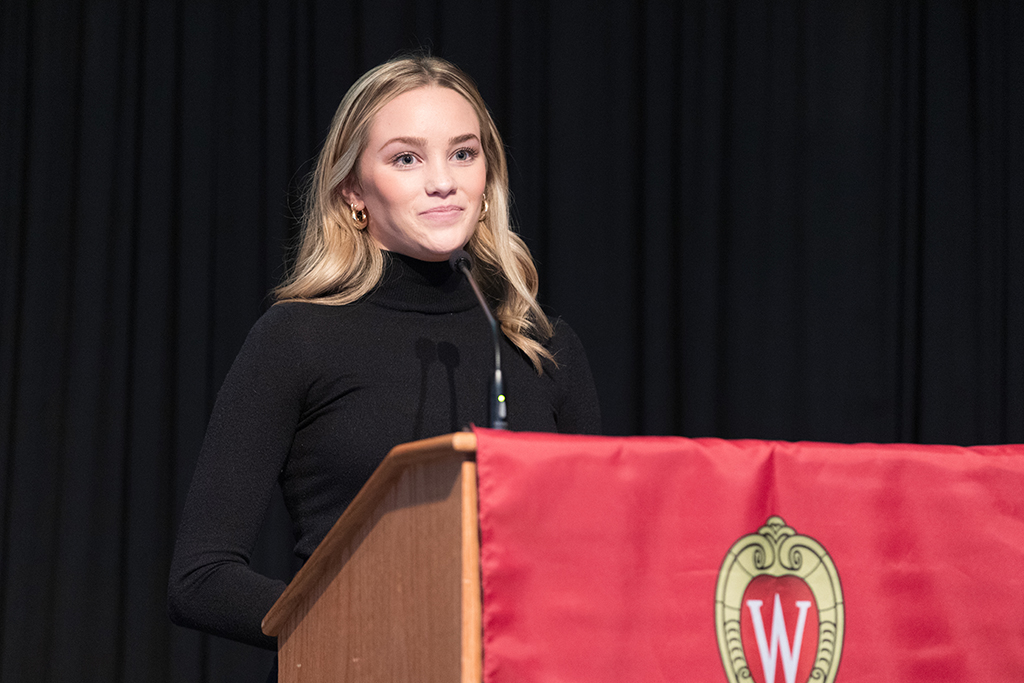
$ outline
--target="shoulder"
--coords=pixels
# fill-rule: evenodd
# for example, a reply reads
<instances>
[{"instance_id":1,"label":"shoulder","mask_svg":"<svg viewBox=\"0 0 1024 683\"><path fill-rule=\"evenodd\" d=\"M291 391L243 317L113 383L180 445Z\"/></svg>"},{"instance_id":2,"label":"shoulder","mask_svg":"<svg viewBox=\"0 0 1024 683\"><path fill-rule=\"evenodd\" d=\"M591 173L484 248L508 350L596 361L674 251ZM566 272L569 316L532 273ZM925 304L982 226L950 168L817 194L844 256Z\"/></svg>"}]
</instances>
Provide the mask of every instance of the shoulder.
<instances>
[{"instance_id":1,"label":"shoulder","mask_svg":"<svg viewBox=\"0 0 1024 683\"><path fill-rule=\"evenodd\" d=\"M250 329L243 347L243 351L247 350L251 352L270 351L276 348L292 346L296 339L296 331L301 325L300 304L291 302L273 305L259 317Z\"/></svg>"},{"instance_id":2,"label":"shoulder","mask_svg":"<svg viewBox=\"0 0 1024 683\"><path fill-rule=\"evenodd\" d=\"M560 369L565 363L587 365L586 354L582 342L570 325L561 318L549 316L549 321L552 326L553 334L545 346L552 354Z\"/></svg>"},{"instance_id":3,"label":"shoulder","mask_svg":"<svg viewBox=\"0 0 1024 683\"><path fill-rule=\"evenodd\" d=\"M358 306L354 304L342 305L334 305L300 301L284 301L272 305L254 324L249 334L250 339L273 341L299 340L306 336L320 334L327 328L340 324L349 319Z\"/></svg>"},{"instance_id":4,"label":"shoulder","mask_svg":"<svg viewBox=\"0 0 1024 683\"><path fill-rule=\"evenodd\" d=\"M267 363L280 363L291 365L317 347L316 340L324 337L325 325L329 326L331 318L337 316L330 311L339 307L303 302L282 302L273 305L258 318L249 331L239 355L240 358L246 358Z\"/></svg>"},{"instance_id":5,"label":"shoulder","mask_svg":"<svg viewBox=\"0 0 1024 683\"><path fill-rule=\"evenodd\" d=\"M253 329L257 330L276 330L284 328L292 328L310 323L326 317L333 317L333 313L346 307L303 301L285 301L275 303L268 308L258 320Z\"/></svg>"},{"instance_id":6,"label":"shoulder","mask_svg":"<svg viewBox=\"0 0 1024 683\"><path fill-rule=\"evenodd\" d=\"M558 428L559 432L596 434L601 432L600 410L596 391L588 359L581 340L569 324L560 318L548 316L555 332L546 345L558 366L550 369L550 374L558 389L559 398L558 413ZM545 372L549 371L550 363L545 363Z\"/></svg>"},{"instance_id":7,"label":"shoulder","mask_svg":"<svg viewBox=\"0 0 1024 683\"><path fill-rule=\"evenodd\" d=\"M372 341L380 322L380 313L372 306L363 305L359 302L341 305L300 301L286 301L274 304L264 312L251 328L243 346L243 354L267 361L276 361L295 369L307 366L315 368L320 364L349 350L362 348Z\"/></svg>"}]
</instances>

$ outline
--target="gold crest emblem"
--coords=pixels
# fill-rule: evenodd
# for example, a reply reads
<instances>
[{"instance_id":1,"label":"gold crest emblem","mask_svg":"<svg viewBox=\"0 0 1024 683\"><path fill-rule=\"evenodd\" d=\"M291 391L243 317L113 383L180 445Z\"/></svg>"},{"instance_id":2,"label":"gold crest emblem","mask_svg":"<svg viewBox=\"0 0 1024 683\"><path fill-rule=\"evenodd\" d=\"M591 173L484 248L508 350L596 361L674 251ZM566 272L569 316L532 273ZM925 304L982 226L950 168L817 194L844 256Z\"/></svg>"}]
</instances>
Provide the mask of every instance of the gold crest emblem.
<instances>
[{"instance_id":1,"label":"gold crest emblem","mask_svg":"<svg viewBox=\"0 0 1024 683\"><path fill-rule=\"evenodd\" d=\"M844 636L844 604L839 575L833 562L821 544L809 537L798 534L778 516L771 516L758 532L740 538L728 552L721 567L716 590L715 619L718 644L729 683L819 683L833 683L838 670Z\"/></svg>"}]
</instances>

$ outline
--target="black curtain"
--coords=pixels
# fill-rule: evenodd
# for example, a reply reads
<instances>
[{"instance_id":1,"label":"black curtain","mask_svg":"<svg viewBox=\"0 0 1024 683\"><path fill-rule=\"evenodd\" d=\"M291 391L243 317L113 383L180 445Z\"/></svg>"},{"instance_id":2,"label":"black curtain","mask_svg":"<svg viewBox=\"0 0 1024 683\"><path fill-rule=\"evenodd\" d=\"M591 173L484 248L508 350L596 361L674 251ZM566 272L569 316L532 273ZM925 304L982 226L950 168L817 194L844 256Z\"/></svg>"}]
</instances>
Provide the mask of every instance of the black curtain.
<instances>
[{"instance_id":1,"label":"black curtain","mask_svg":"<svg viewBox=\"0 0 1024 683\"><path fill-rule=\"evenodd\" d=\"M1024 442L1024 3L885 0L841 2L524 2L408 1L4 0L0 8L0 478L0 679L7 681L261 681L270 663L265 653L170 626L165 614L166 572L177 522L214 395L248 329L266 307L295 235L301 187L339 99L358 74L403 49L424 46L459 63L477 79L510 149L516 219L540 266L543 301L572 324L589 350L608 433L957 444ZM258 558L262 570L286 578L292 570L288 522L275 502Z\"/></svg>"}]
</instances>

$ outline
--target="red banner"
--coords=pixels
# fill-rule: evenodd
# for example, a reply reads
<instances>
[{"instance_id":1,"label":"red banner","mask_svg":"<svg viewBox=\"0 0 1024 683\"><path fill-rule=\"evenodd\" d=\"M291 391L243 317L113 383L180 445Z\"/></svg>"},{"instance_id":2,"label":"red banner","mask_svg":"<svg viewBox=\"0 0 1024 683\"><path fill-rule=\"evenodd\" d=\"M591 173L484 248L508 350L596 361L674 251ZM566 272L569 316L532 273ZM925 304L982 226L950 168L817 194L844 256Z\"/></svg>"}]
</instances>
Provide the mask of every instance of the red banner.
<instances>
[{"instance_id":1,"label":"red banner","mask_svg":"<svg viewBox=\"0 0 1024 683\"><path fill-rule=\"evenodd\" d=\"M565 436L477 430L484 618L484 670L487 683L555 682L752 681L771 683L886 681L1024 681L1024 446L957 447L906 445L849 445L645 437L619 438Z\"/></svg>"}]
</instances>

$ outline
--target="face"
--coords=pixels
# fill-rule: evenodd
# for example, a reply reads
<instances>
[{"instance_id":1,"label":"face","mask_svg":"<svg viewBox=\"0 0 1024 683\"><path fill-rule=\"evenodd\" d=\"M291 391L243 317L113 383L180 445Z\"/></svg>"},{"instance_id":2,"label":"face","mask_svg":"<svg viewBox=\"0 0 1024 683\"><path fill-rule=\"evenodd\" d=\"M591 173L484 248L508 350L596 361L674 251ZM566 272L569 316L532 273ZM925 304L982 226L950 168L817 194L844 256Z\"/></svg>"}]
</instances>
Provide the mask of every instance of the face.
<instances>
[{"instance_id":1,"label":"face","mask_svg":"<svg viewBox=\"0 0 1024 683\"><path fill-rule=\"evenodd\" d=\"M477 227L486 180L486 164L481 143L479 121L473 108L463 96L448 87L428 86L406 92L390 101L376 114L369 131L368 144L359 159L357 177L344 192L347 202L367 211L368 219L367 230L380 248L427 261L443 261L467 243Z\"/></svg>"}]
</instances>

